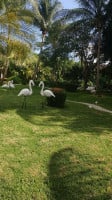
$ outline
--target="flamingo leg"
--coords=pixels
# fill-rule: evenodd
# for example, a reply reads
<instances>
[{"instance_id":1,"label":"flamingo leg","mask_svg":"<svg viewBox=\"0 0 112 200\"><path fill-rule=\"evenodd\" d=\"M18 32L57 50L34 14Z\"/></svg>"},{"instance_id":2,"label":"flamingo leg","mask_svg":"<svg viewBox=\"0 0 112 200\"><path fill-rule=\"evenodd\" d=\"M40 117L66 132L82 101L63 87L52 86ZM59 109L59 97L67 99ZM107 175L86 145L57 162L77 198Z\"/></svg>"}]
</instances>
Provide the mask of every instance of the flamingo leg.
<instances>
[{"instance_id":1,"label":"flamingo leg","mask_svg":"<svg viewBox=\"0 0 112 200\"><path fill-rule=\"evenodd\" d=\"M42 102L41 104L43 109L46 105L47 107L47 99L45 98Z\"/></svg>"},{"instance_id":2,"label":"flamingo leg","mask_svg":"<svg viewBox=\"0 0 112 200\"><path fill-rule=\"evenodd\" d=\"M26 97L25 95L24 103L24 107L26 110Z\"/></svg>"},{"instance_id":3,"label":"flamingo leg","mask_svg":"<svg viewBox=\"0 0 112 200\"><path fill-rule=\"evenodd\" d=\"M22 105L22 109L24 109L25 108L26 110L26 97L25 95L23 101Z\"/></svg>"},{"instance_id":4,"label":"flamingo leg","mask_svg":"<svg viewBox=\"0 0 112 200\"><path fill-rule=\"evenodd\" d=\"M42 104L42 108L44 108L44 102L42 100L41 106Z\"/></svg>"}]
</instances>

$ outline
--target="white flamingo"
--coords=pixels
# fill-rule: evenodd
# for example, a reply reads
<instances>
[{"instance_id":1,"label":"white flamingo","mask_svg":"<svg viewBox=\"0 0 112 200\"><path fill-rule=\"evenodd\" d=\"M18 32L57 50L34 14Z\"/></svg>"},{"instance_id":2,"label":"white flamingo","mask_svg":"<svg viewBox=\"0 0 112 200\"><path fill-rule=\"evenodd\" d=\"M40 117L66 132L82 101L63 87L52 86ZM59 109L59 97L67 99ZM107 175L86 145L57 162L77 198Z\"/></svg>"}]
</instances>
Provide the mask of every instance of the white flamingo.
<instances>
[{"instance_id":1,"label":"white flamingo","mask_svg":"<svg viewBox=\"0 0 112 200\"><path fill-rule=\"evenodd\" d=\"M40 80L39 87L41 86L42 87L40 92L41 96L50 97L55 97L54 93L50 90L48 89L46 89L44 90L45 85L44 87L44 83L45 82L41 81ZM42 106L43 108L43 104L42 102Z\"/></svg>"},{"instance_id":2,"label":"white flamingo","mask_svg":"<svg viewBox=\"0 0 112 200\"><path fill-rule=\"evenodd\" d=\"M1 87L4 88L9 88L10 82L9 80L8 82L2 85Z\"/></svg>"},{"instance_id":3,"label":"white flamingo","mask_svg":"<svg viewBox=\"0 0 112 200\"><path fill-rule=\"evenodd\" d=\"M88 86L86 89L86 90L91 92L92 93L96 93L96 91L95 86Z\"/></svg>"},{"instance_id":4,"label":"white flamingo","mask_svg":"<svg viewBox=\"0 0 112 200\"><path fill-rule=\"evenodd\" d=\"M32 90L32 84L34 86L35 85L33 80L30 80L29 83L29 88L25 88L20 91L18 95L19 96L23 96L24 98L22 106L22 108L26 108L26 97L32 95L33 91Z\"/></svg>"},{"instance_id":5,"label":"white flamingo","mask_svg":"<svg viewBox=\"0 0 112 200\"><path fill-rule=\"evenodd\" d=\"M12 80L10 81L9 82L9 88L15 88L15 86L13 82L13 80Z\"/></svg>"},{"instance_id":6,"label":"white flamingo","mask_svg":"<svg viewBox=\"0 0 112 200\"><path fill-rule=\"evenodd\" d=\"M12 79L11 81L9 81L1 86L3 88L15 88L15 86Z\"/></svg>"}]
</instances>

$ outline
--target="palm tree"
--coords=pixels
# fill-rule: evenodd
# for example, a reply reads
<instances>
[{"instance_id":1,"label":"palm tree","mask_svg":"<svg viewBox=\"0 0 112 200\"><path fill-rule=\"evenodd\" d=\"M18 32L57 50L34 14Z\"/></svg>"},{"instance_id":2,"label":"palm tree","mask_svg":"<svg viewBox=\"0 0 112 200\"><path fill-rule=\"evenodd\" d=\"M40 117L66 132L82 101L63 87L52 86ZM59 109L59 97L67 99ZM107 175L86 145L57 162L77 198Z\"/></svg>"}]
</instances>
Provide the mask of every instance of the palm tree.
<instances>
[{"instance_id":1,"label":"palm tree","mask_svg":"<svg viewBox=\"0 0 112 200\"><path fill-rule=\"evenodd\" d=\"M5 65L3 79L6 77L10 62L12 52L10 47L11 47L13 43L14 45L13 41L14 41L21 38L22 43L25 35L25 38L28 37L28 33L26 36L22 30L21 24L20 21L22 22L24 20L28 22L31 17L28 15L28 11L25 10L25 8L23 13L23 6L25 2L25 0L19 0L12 1L14 0L3 0L1 5L0 6L0 38L2 41L2 43L4 43L2 47L3 47L1 54L1 58L3 58L4 62L4 67Z\"/></svg>"},{"instance_id":2,"label":"palm tree","mask_svg":"<svg viewBox=\"0 0 112 200\"><path fill-rule=\"evenodd\" d=\"M40 45L40 55L41 55L43 48L44 43L46 34L48 34L52 23L53 23L54 19L54 18L56 14L60 9L61 7L61 3L56 0L29 0L30 4L31 3L33 14L34 22L34 26L40 29L40 30L42 34L42 39ZM37 63L35 68L33 77L36 78L36 74L38 74L40 70L40 66L41 60L40 62L40 57L39 55Z\"/></svg>"},{"instance_id":3,"label":"palm tree","mask_svg":"<svg viewBox=\"0 0 112 200\"><path fill-rule=\"evenodd\" d=\"M42 37L41 50L42 52L43 45L45 38L46 35L49 31L49 29L52 23L53 23L54 17L56 15L57 11L59 11L61 7L61 3L56 0L30 0L32 7L34 15L34 25L38 27L42 33Z\"/></svg>"},{"instance_id":4,"label":"palm tree","mask_svg":"<svg viewBox=\"0 0 112 200\"><path fill-rule=\"evenodd\" d=\"M106 9L105 10L107 1L103 0L77 0L80 5L80 8L74 9L69 12L69 15L68 13L69 19L71 16L73 20L74 18L80 21L80 20L82 21L83 19L83 23L86 25L89 21L93 35L95 34L93 33L97 34L98 39L97 40L97 62L96 71L97 69L96 76L96 87L97 91L98 91L100 87L99 83L100 75L100 71L99 67L100 63L101 45L102 39L102 32L103 28L105 25L105 21Z\"/></svg>"}]
</instances>

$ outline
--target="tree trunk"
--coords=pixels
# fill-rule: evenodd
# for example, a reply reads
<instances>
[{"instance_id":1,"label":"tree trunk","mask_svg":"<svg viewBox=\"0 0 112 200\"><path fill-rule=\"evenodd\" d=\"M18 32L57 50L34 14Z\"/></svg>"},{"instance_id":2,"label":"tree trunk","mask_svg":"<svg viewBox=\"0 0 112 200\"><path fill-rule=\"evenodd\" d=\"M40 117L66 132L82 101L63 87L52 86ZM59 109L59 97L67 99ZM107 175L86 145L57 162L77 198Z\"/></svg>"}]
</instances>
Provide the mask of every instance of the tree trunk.
<instances>
[{"instance_id":1,"label":"tree trunk","mask_svg":"<svg viewBox=\"0 0 112 200\"><path fill-rule=\"evenodd\" d=\"M46 36L46 32L44 32L46 31L42 32L42 40L40 50L40 54L42 52L44 44L45 36Z\"/></svg>"},{"instance_id":2,"label":"tree trunk","mask_svg":"<svg viewBox=\"0 0 112 200\"><path fill-rule=\"evenodd\" d=\"M83 64L84 63L83 69L83 73L84 85L84 89L85 91L87 87L88 77L88 64L87 59L85 54L84 52L84 56L83 54L84 58ZM84 50L83 49L83 51L84 51Z\"/></svg>"},{"instance_id":3,"label":"tree trunk","mask_svg":"<svg viewBox=\"0 0 112 200\"><path fill-rule=\"evenodd\" d=\"M98 92L100 89L100 82L99 84L100 76L100 57L101 43L101 30L99 30L98 37L98 47L97 56L97 60L96 73L96 91Z\"/></svg>"},{"instance_id":4,"label":"tree trunk","mask_svg":"<svg viewBox=\"0 0 112 200\"><path fill-rule=\"evenodd\" d=\"M32 79L33 78L34 81L36 79L40 71L39 64L40 66L40 58L38 56L38 61L37 61L34 71Z\"/></svg>"},{"instance_id":5,"label":"tree trunk","mask_svg":"<svg viewBox=\"0 0 112 200\"><path fill-rule=\"evenodd\" d=\"M4 69L3 80L7 77L7 74L9 66L9 60L7 60L6 63L6 65Z\"/></svg>"},{"instance_id":6,"label":"tree trunk","mask_svg":"<svg viewBox=\"0 0 112 200\"><path fill-rule=\"evenodd\" d=\"M83 77L84 81L84 89L85 91L87 87L88 77L88 64L86 63L84 63Z\"/></svg>"}]
</instances>

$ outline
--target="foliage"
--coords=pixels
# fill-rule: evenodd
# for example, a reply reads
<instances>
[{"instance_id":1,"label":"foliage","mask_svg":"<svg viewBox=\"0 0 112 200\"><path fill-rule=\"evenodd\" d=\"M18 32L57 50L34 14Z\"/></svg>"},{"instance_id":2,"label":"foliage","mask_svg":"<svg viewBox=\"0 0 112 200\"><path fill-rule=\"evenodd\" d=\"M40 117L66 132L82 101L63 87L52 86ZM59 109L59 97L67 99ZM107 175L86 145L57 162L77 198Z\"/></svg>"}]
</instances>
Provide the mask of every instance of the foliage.
<instances>
[{"instance_id":1,"label":"foliage","mask_svg":"<svg viewBox=\"0 0 112 200\"><path fill-rule=\"evenodd\" d=\"M78 83L79 80L82 80L82 75L83 77L82 73L83 75L83 70L80 65L80 63L74 63L70 69L68 71L67 69L64 75L64 79L70 81L76 81Z\"/></svg>"},{"instance_id":2,"label":"foliage","mask_svg":"<svg viewBox=\"0 0 112 200\"><path fill-rule=\"evenodd\" d=\"M108 91L112 91L112 65L107 66L106 68L102 69L101 73L100 80L101 89L104 90Z\"/></svg>"},{"instance_id":3,"label":"foliage","mask_svg":"<svg viewBox=\"0 0 112 200\"><path fill-rule=\"evenodd\" d=\"M105 17L107 12L107 8L106 10L107 5L109 2L106 4L105 0L98 0L100 1L92 0L90 1L86 0L84 1L82 0L77 1L80 3L80 8L76 9L70 11L68 16L73 18L76 17L78 21L82 20L85 26L86 26L88 23L91 28L92 34L93 32L96 36L97 35L98 46L97 47L97 57L96 74L96 90L98 91L100 88L99 82L100 76L100 68L99 70L100 63L101 49L102 37L102 33L104 26L105 28L106 22Z\"/></svg>"},{"instance_id":4,"label":"foliage","mask_svg":"<svg viewBox=\"0 0 112 200\"><path fill-rule=\"evenodd\" d=\"M9 47L8 48L9 53L10 51L9 57L13 60L14 60L17 65L18 63L18 65L23 63L23 62L27 57L30 51L30 50L29 46L25 43L21 42L17 40L13 41L14 40L10 40L8 43Z\"/></svg>"},{"instance_id":5,"label":"foliage","mask_svg":"<svg viewBox=\"0 0 112 200\"><path fill-rule=\"evenodd\" d=\"M106 25L103 30L103 51L106 59L110 59L112 62L112 36L111 38L112 34L112 11L111 13L112 7L112 1L109 1L108 5L107 3L107 8L106 21Z\"/></svg>"},{"instance_id":6,"label":"foliage","mask_svg":"<svg viewBox=\"0 0 112 200\"><path fill-rule=\"evenodd\" d=\"M99 72L99 65L101 62L99 54L104 55L104 58L112 60L111 52L112 52L111 48L112 16L111 10L112 4L112 0L106 1L102 0L98 1L94 0L88 1L78 0L79 8L75 9L62 9L61 3L56 0L55 1L49 0L27 0L29 1L21 0L3 0L0 5L0 72L4 77L14 77L26 83L28 79L33 78L38 81L41 79L48 81L60 82L68 90L73 89L75 84L76 88L83 77L84 81L84 88L86 88L88 81L95 81L99 82L100 86L99 88L111 87L111 73L109 74L111 67ZM99 57L97 64L93 66L93 59L89 63L87 59L88 42L95 42L94 56ZM42 50L40 54L31 55L32 47L34 44L34 40L40 38L38 31L35 39L34 35L38 28L39 28L42 33L42 41L36 45ZM71 70L72 63L70 59L71 55L73 60L74 60L77 55L79 57L81 66L80 70L75 68ZM36 26L33 30L32 19Z\"/></svg>"},{"instance_id":7,"label":"foliage","mask_svg":"<svg viewBox=\"0 0 112 200\"><path fill-rule=\"evenodd\" d=\"M51 0L38 0L40 1L34 0L30 0L32 7L34 15L34 25L38 27L42 33L42 38L41 51L42 51L44 40L45 42L45 37L48 32L49 32L49 28L53 21L53 19L55 15L60 8L61 3L56 0L55 1Z\"/></svg>"},{"instance_id":8,"label":"foliage","mask_svg":"<svg viewBox=\"0 0 112 200\"><path fill-rule=\"evenodd\" d=\"M46 66L47 67L41 67L40 69L39 78L40 80L44 80L48 81L52 80L52 69L50 67Z\"/></svg>"},{"instance_id":9,"label":"foliage","mask_svg":"<svg viewBox=\"0 0 112 200\"><path fill-rule=\"evenodd\" d=\"M3 1L0 10L1 8L0 19L0 25L1 35L0 33L1 47L0 56L3 63L3 78L2 82L7 76L7 73L11 63L15 61L15 64L20 64L26 56L29 50L29 46L24 42L27 37L27 40L29 35L29 37L32 35L27 32L26 35L23 26L23 20L30 21L31 17L28 13L24 8L25 3L26 2L21 0L19 1L5 0L6 1ZM26 12L27 14L27 16L25 16L25 14ZM23 12L22 12L24 10L24 15Z\"/></svg>"}]
</instances>

